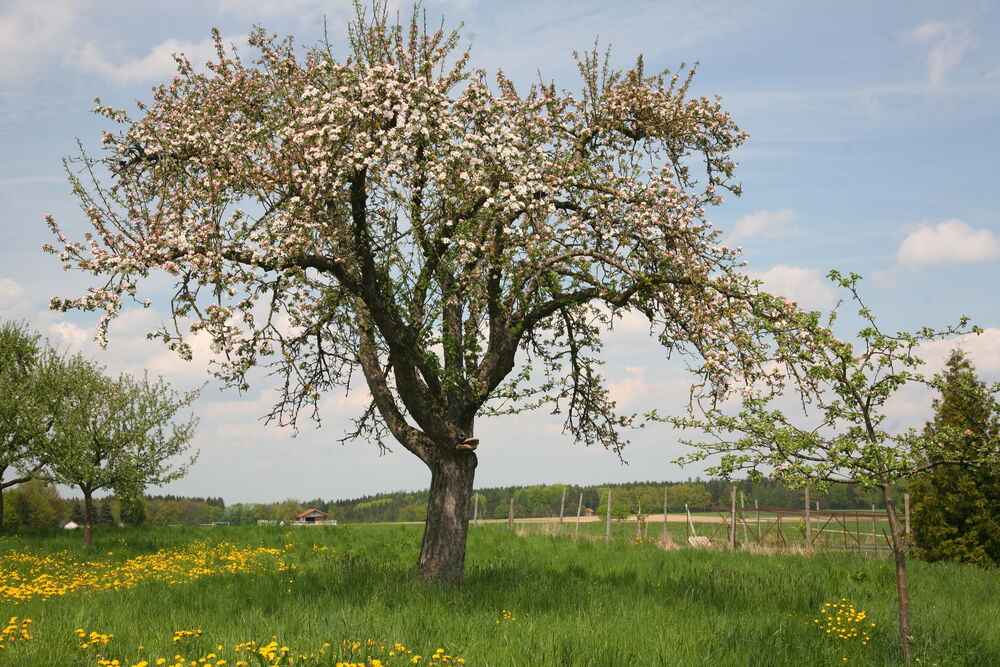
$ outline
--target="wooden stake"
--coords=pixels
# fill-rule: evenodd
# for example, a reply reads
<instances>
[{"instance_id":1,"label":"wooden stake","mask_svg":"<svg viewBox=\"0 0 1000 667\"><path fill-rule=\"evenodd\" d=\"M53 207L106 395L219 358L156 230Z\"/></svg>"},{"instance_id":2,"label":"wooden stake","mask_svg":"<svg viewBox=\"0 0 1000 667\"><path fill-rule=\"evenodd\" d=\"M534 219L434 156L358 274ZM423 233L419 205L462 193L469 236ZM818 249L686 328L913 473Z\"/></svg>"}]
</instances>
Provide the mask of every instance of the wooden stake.
<instances>
[{"instance_id":1,"label":"wooden stake","mask_svg":"<svg viewBox=\"0 0 1000 667\"><path fill-rule=\"evenodd\" d=\"M745 500L745 496L742 490L740 492L740 518L742 525L744 545L748 543L747 525L744 512L746 505Z\"/></svg>"},{"instance_id":2,"label":"wooden stake","mask_svg":"<svg viewBox=\"0 0 1000 667\"><path fill-rule=\"evenodd\" d=\"M665 539L669 540L668 521L668 487L664 486L664 491L663 518L663 534Z\"/></svg>"},{"instance_id":3,"label":"wooden stake","mask_svg":"<svg viewBox=\"0 0 1000 667\"><path fill-rule=\"evenodd\" d=\"M872 536L873 556L877 556L878 554L877 532L876 517L875 513L876 509L875 505L873 503L872 508Z\"/></svg>"},{"instance_id":4,"label":"wooden stake","mask_svg":"<svg viewBox=\"0 0 1000 667\"><path fill-rule=\"evenodd\" d=\"M812 554L812 530L810 510L810 487L806 486L804 491L805 495L805 512L806 534L806 552Z\"/></svg>"},{"instance_id":5,"label":"wooden stake","mask_svg":"<svg viewBox=\"0 0 1000 667\"><path fill-rule=\"evenodd\" d=\"M910 495L907 491L904 495L904 509L905 531L906 536L911 534L910 513Z\"/></svg>"},{"instance_id":6,"label":"wooden stake","mask_svg":"<svg viewBox=\"0 0 1000 667\"><path fill-rule=\"evenodd\" d=\"M511 530L515 529L514 528L514 500L512 495L509 505L508 528Z\"/></svg>"},{"instance_id":7,"label":"wooden stake","mask_svg":"<svg viewBox=\"0 0 1000 667\"><path fill-rule=\"evenodd\" d=\"M563 530L564 515L566 496L568 488L564 486L563 490L561 503L560 510L558 532L558 536L561 537Z\"/></svg>"},{"instance_id":8,"label":"wooden stake","mask_svg":"<svg viewBox=\"0 0 1000 667\"><path fill-rule=\"evenodd\" d=\"M579 499L578 509L574 531L574 539L578 539L580 519L582 510L582 504L583 494L581 491Z\"/></svg>"},{"instance_id":9,"label":"wooden stake","mask_svg":"<svg viewBox=\"0 0 1000 667\"><path fill-rule=\"evenodd\" d=\"M757 536L756 540L758 544L762 544L762 539L760 529L760 512L757 498L755 500L756 527L756 532Z\"/></svg>"},{"instance_id":10,"label":"wooden stake","mask_svg":"<svg viewBox=\"0 0 1000 667\"><path fill-rule=\"evenodd\" d=\"M474 524L478 526L478 494L474 492L474 514L473 518Z\"/></svg>"},{"instance_id":11,"label":"wooden stake","mask_svg":"<svg viewBox=\"0 0 1000 667\"><path fill-rule=\"evenodd\" d=\"M685 512L686 512L689 531L689 538L693 533L693 536L697 536L697 533L693 523L691 515L687 504L685 502Z\"/></svg>"},{"instance_id":12,"label":"wooden stake","mask_svg":"<svg viewBox=\"0 0 1000 667\"><path fill-rule=\"evenodd\" d=\"M606 541L610 541L611 535L611 491L609 488L607 498L606 525Z\"/></svg>"},{"instance_id":13,"label":"wooden stake","mask_svg":"<svg viewBox=\"0 0 1000 667\"><path fill-rule=\"evenodd\" d=\"M729 546L730 550L736 550L736 488L734 485L731 490L731 510L730 517Z\"/></svg>"},{"instance_id":14,"label":"wooden stake","mask_svg":"<svg viewBox=\"0 0 1000 667\"><path fill-rule=\"evenodd\" d=\"M636 528L636 538L639 542L643 539L642 523L641 518L642 514L641 503L642 502L637 500Z\"/></svg>"}]
</instances>

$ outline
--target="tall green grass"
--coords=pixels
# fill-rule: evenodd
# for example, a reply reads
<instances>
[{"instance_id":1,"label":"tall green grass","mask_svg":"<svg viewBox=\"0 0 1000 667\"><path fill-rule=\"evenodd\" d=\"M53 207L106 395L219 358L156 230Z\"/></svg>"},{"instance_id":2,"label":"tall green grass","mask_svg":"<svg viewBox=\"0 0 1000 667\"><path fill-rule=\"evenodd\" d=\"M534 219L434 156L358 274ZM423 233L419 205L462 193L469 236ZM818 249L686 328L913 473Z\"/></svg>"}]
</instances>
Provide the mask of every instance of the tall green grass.
<instances>
[{"instance_id":1,"label":"tall green grass","mask_svg":"<svg viewBox=\"0 0 1000 667\"><path fill-rule=\"evenodd\" d=\"M408 525L365 525L315 528L175 528L98 530L93 549L83 550L77 535L58 532L0 538L0 551L61 552L86 560L121 559L199 540L224 540L248 546L294 544L281 559L296 568L278 572L273 567L252 575L218 575L179 585L148 583L129 590L83 593L16 604L0 602L2 620L15 616L32 618L35 638L0 649L0 664L52 666L96 664L91 656L83 659L73 633L77 627L116 635L103 653L127 664L149 654L171 656L179 651L202 655L216 646L275 637L294 649L313 651L324 641L369 638L384 642L400 642L427 656L439 647L478 666L553 665L823 665L842 664L889 665L898 663L894 578L891 562L845 554L820 554L810 557L659 548L652 544L516 535L494 525L471 529L465 584L456 590L426 585L413 575L422 529ZM915 655L928 665L1000 665L1000 576L996 570L913 562L910 569ZM823 604L845 598L876 622L869 645L828 636L812 623ZM205 634L185 647L171 641L175 630L198 628Z\"/></svg>"}]
</instances>

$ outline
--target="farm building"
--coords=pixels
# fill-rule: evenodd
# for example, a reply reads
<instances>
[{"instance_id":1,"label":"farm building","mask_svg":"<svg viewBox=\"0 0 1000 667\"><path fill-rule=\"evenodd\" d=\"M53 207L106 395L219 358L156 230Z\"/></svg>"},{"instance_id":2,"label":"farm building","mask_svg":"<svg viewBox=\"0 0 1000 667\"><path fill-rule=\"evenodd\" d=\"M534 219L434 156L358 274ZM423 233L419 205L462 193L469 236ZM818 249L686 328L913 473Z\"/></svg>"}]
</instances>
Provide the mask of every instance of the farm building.
<instances>
[{"instance_id":1,"label":"farm building","mask_svg":"<svg viewBox=\"0 0 1000 667\"><path fill-rule=\"evenodd\" d=\"M293 525L336 525L336 520L330 520L328 514L319 510L314 508L310 508L297 515Z\"/></svg>"}]
</instances>

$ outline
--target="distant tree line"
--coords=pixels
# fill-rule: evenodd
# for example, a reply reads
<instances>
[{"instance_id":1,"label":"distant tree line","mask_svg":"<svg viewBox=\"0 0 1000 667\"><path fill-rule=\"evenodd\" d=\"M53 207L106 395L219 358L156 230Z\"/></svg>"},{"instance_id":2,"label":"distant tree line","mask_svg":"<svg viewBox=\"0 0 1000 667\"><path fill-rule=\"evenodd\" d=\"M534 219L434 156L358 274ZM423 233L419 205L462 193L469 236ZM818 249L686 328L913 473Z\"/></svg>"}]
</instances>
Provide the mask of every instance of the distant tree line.
<instances>
[{"instance_id":1,"label":"distant tree line","mask_svg":"<svg viewBox=\"0 0 1000 667\"><path fill-rule=\"evenodd\" d=\"M667 491L670 512L683 512L685 504L692 507L725 506L730 502L730 490L735 483L749 506L756 500L760 507L800 508L803 502L802 490L790 490L773 480L757 483L695 478L682 482L639 482L588 486L563 484L495 487L477 490L479 518L507 518L513 496L515 516L521 518L558 516L565 487L567 516L575 517L581 493L583 512L604 515L608 489L612 491L612 514L616 519L641 512L649 514L662 512L664 487ZM428 490L387 493L333 501L317 498L303 502L290 499L274 503L234 503L227 506L222 497L187 497L175 495L147 495L135 500L111 495L94 499L92 519L96 525L195 525L224 522L234 525L252 525L262 520L290 522L304 510L314 508L327 513L341 523L423 521ZM11 527L55 526L73 520L82 526L84 517L83 504L80 498L61 498L53 485L33 479L8 492L9 500L5 508L5 524ZM855 486L833 487L828 494L813 494L812 500L825 509L869 508L879 504L875 494Z\"/></svg>"},{"instance_id":2,"label":"distant tree line","mask_svg":"<svg viewBox=\"0 0 1000 667\"><path fill-rule=\"evenodd\" d=\"M565 516L575 516L582 493L584 512L603 513L608 490L612 490L612 511L618 518L642 511L647 514L662 512L664 487L667 491L670 512L683 511L685 503L692 507L728 505L733 481L694 478L683 482L641 482L595 485L543 485L490 487L476 490L470 513L477 508L481 519L506 519L513 496L515 517L532 518L558 516L564 487L566 491ZM262 520L291 521L300 512L312 508L325 512L341 523L423 521L428 490L385 493L332 501L318 498L303 502L288 500L277 503L237 503L226 507L225 517L230 523L246 525ZM755 499L761 507L803 507L802 490L789 490L773 479L758 483L735 482L750 506ZM869 508L880 503L875 494L858 487L838 487L825 494L813 494L812 501L827 509Z\"/></svg>"}]
</instances>

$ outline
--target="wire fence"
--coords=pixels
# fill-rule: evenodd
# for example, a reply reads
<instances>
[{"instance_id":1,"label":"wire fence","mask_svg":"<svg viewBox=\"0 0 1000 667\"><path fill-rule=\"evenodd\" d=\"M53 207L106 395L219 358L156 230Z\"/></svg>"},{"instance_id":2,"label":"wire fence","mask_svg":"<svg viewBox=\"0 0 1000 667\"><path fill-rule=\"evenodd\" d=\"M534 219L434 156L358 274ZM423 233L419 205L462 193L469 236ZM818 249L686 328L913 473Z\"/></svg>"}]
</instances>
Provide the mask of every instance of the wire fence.
<instances>
[{"instance_id":1,"label":"wire fence","mask_svg":"<svg viewBox=\"0 0 1000 667\"><path fill-rule=\"evenodd\" d=\"M566 516L566 498L562 503L560 517L521 518L515 517L515 505L511 498L507 520L481 520L474 510L473 525L506 523L506 527L521 534L538 534L579 539L657 541L665 545L789 552L852 552L871 556L889 553L891 541L888 515L885 509L822 510L811 505L807 491L802 509L736 505L734 492L731 506L684 506L684 511L653 514L633 514L626 518L613 519L610 509L613 500L609 491L604 516L583 513L582 494L574 516ZM909 497L905 494L902 530L909 534Z\"/></svg>"}]
</instances>

